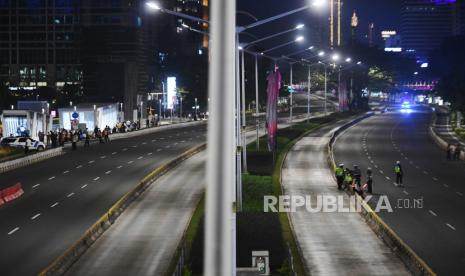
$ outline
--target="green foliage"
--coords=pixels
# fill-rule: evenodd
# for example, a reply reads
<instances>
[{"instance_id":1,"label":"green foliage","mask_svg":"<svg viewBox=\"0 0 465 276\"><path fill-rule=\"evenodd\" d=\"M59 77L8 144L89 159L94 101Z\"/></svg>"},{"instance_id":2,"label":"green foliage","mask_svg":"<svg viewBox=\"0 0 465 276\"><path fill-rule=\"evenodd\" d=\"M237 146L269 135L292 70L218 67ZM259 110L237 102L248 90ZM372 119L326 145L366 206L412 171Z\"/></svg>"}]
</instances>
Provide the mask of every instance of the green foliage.
<instances>
[{"instance_id":1,"label":"green foliage","mask_svg":"<svg viewBox=\"0 0 465 276\"><path fill-rule=\"evenodd\" d=\"M272 181L271 176L261 176L242 174L243 196L243 212L263 212L263 200L265 195L272 195Z\"/></svg>"},{"instance_id":2,"label":"green foliage","mask_svg":"<svg viewBox=\"0 0 465 276\"><path fill-rule=\"evenodd\" d=\"M368 82L367 87L369 91L378 92L378 91L387 92L391 90L393 88L394 84L393 77L392 73L378 66L373 66L368 69Z\"/></svg>"}]
</instances>

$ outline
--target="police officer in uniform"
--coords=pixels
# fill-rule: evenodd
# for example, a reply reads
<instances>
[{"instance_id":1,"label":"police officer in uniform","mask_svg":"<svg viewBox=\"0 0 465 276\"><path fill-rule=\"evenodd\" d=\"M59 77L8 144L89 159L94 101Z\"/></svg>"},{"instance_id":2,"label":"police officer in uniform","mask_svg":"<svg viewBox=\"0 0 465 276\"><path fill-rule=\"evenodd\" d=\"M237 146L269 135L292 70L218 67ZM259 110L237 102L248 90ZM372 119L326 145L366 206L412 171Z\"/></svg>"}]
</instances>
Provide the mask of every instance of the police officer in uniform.
<instances>
[{"instance_id":1,"label":"police officer in uniform","mask_svg":"<svg viewBox=\"0 0 465 276\"><path fill-rule=\"evenodd\" d=\"M396 184L399 186L397 187L402 187L403 185L403 172L402 167L400 161L397 161L395 166L394 169L396 176Z\"/></svg>"},{"instance_id":2,"label":"police officer in uniform","mask_svg":"<svg viewBox=\"0 0 465 276\"><path fill-rule=\"evenodd\" d=\"M340 165L336 168L335 173L336 178L337 182L338 189L340 190L342 189L342 185L344 181L345 176L344 169L344 164L338 164Z\"/></svg>"},{"instance_id":3,"label":"police officer in uniform","mask_svg":"<svg viewBox=\"0 0 465 276\"><path fill-rule=\"evenodd\" d=\"M372 194L372 185L373 181L372 174L372 170L373 169L369 168L367 170L367 180L366 185L367 183L367 189L368 193Z\"/></svg>"}]
</instances>

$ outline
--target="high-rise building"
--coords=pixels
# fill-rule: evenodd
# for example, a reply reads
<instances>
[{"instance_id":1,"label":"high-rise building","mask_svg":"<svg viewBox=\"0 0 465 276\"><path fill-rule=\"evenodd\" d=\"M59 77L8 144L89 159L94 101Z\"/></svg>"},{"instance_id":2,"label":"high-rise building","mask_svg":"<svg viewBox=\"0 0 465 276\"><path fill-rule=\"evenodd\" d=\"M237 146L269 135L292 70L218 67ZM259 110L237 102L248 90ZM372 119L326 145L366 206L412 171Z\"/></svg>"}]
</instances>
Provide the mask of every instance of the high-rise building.
<instances>
[{"instance_id":1,"label":"high-rise building","mask_svg":"<svg viewBox=\"0 0 465 276\"><path fill-rule=\"evenodd\" d=\"M341 14L342 4L343 6L342 0L331 0L329 1L330 5L330 13L329 24L330 42L329 44L331 48L338 47L342 46L341 45Z\"/></svg>"},{"instance_id":2,"label":"high-rise building","mask_svg":"<svg viewBox=\"0 0 465 276\"><path fill-rule=\"evenodd\" d=\"M456 35L465 35L465 0L457 0L454 4L453 11L452 9L453 17L453 34Z\"/></svg>"},{"instance_id":3,"label":"high-rise building","mask_svg":"<svg viewBox=\"0 0 465 276\"><path fill-rule=\"evenodd\" d=\"M355 45L356 37L356 31L359 23L358 22L358 18L356 14L355 9L351 18L351 45Z\"/></svg>"},{"instance_id":4,"label":"high-rise building","mask_svg":"<svg viewBox=\"0 0 465 276\"><path fill-rule=\"evenodd\" d=\"M13 90L20 89L31 90L41 86L46 86L59 88L67 84L79 84L82 80L82 71L78 48L79 40L78 29L79 31L80 10L79 1L75 0L47 1L4 0L0 2L0 80Z\"/></svg>"},{"instance_id":5,"label":"high-rise building","mask_svg":"<svg viewBox=\"0 0 465 276\"><path fill-rule=\"evenodd\" d=\"M422 63L426 62L431 51L439 47L444 38L453 34L453 11L456 0L404 0L402 9L401 20L401 27L402 47L404 51L414 54L417 59L417 62Z\"/></svg>"}]
</instances>

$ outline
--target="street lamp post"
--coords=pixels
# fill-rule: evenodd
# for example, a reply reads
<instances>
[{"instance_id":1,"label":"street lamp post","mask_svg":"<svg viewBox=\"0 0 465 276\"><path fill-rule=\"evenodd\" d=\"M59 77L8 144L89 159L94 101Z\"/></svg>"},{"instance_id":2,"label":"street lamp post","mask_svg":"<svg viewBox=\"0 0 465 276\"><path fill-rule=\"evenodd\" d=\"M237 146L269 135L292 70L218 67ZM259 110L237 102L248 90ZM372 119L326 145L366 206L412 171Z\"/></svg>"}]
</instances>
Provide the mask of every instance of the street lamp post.
<instances>
[{"instance_id":1,"label":"street lamp post","mask_svg":"<svg viewBox=\"0 0 465 276\"><path fill-rule=\"evenodd\" d=\"M310 107L311 85L311 65L308 65L308 76L307 93L307 120L311 119L310 118Z\"/></svg>"},{"instance_id":2,"label":"street lamp post","mask_svg":"<svg viewBox=\"0 0 465 276\"><path fill-rule=\"evenodd\" d=\"M197 110L197 98L195 98L195 107L194 105L195 111L195 119L197 120L198 119L197 115L198 117Z\"/></svg>"},{"instance_id":3,"label":"street lamp post","mask_svg":"<svg viewBox=\"0 0 465 276\"><path fill-rule=\"evenodd\" d=\"M258 151L260 147L259 144L259 128L260 124L259 119L259 109L258 102L259 104L258 81L258 58L256 54L255 55L255 103L256 123L256 150Z\"/></svg>"},{"instance_id":4,"label":"street lamp post","mask_svg":"<svg viewBox=\"0 0 465 276\"><path fill-rule=\"evenodd\" d=\"M247 170L247 145L245 129L246 128L245 99L245 64L244 66L245 60L244 51L242 51L242 59L241 63L242 71L241 77L242 83L241 81L242 91L241 97L242 103L242 127L241 131L242 137L242 143L243 147L242 152L243 165L243 169L246 174ZM239 205L242 207L242 204Z\"/></svg>"},{"instance_id":5,"label":"street lamp post","mask_svg":"<svg viewBox=\"0 0 465 276\"><path fill-rule=\"evenodd\" d=\"M290 63L290 88L289 92L290 104L290 121L292 124L293 112L293 93L292 89L293 77L293 63Z\"/></svg>"}]
</instances>

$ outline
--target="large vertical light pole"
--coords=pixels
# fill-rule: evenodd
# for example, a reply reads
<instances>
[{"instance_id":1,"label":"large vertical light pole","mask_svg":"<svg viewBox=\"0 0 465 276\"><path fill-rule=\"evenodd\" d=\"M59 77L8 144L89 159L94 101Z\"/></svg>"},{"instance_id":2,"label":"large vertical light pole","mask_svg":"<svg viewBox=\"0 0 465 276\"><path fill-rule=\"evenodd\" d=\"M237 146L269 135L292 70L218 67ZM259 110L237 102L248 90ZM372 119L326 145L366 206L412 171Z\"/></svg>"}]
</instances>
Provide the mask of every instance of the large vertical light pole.
<instances>
[{"instance_id":1,"label":"large vertical light pole","mask_svg":"<svg viewBox=\"0 0 465 276\"><path fill-rule=\"evenodd\" d=\"M290 118L289 120L292 124L293 110L293 93L292 89L293 77L293 63L290 63L290 88L289 92L290 94L289 99L290 97Z\"/></svg>"},{"instance_id":2,"label":"large vertical light pole","mask_svg":"<svg viewBox=\"0 0 465 276\"><path fill-rule=\"evenodd\" d=\"M259 128L260 124L259 119L259 105L258 107L259 101L258 82L258 58L256 54L255 55L255 103L256 123L256 150L258 151L260 147L259 142Z\"/></svg>"},{"instance_id":3,"label":"large vertical light pole","mask_svg":"<svg viewBox=\"0 0 465 276\"><path fill-rule=\"evenodd\" d=\"M307 93L307 120L311 119L310 118L310 105L311 87L311 66L309 63L308 68L308 76Z\"/></svg>"},{"instance_id":4,"label":"large vertical light pole","mask_svg":"<svg viewBox=\"0 0 465 276\"><path fill-rule=\"evenodd\" d=\"M234 234L235 216L233 212L233 198L232 198L234 183L235 160L234 156L235 150L234 131L230 123L234 121L235 68L235 53L237 49L235 34L235 22L236 0L219 0L211 2L211 22L210 29L212 45L209 72L209 93L211 101L211 116L208 129L207 188L206 193L206 227L205 242L204 275L208 276L227 275L235 275L235 265Z\"/></svg>"},{"instance_id":5,"label":"large vertical light pole","mask_svg":"<svg viewBox=\"0 0 465 276\"><path fill-rule=\"evenodd\" d=\"M328 65L324 64L324 76L325 80L324 85L324 111L326 117L327 114L327 66Z\"/></svg>"},{"instance_id":6,"label":"large vertical light pole","mask_svg":"<svg viewBox=\"0 0 465 276\"><path fill-rule=\"evenodd\" d=\"M245 100L245 64L244 66L245 60L245 55L244 51L241 51L242 55L241 64L242 69L241 80L241 85L242 89L241 98L242 105L241 107L242 113L241 111L242 119L241 131L242 139L242 149L243 169L244 173L248 172L247 171L247 145L245 129L246 127L246 118L245 105L246 107ZM239 206L242 207L242 204Z\"/></svg>"}]
</instances>

